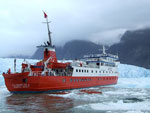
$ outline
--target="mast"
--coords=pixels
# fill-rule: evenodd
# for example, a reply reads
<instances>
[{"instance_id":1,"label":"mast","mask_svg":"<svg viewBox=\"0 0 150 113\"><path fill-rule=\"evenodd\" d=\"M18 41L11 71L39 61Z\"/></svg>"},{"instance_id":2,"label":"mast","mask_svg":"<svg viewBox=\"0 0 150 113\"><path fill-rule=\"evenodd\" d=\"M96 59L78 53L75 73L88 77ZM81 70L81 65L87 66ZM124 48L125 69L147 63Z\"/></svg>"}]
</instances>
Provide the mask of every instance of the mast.
<instances>
[{"instance_id":1,"label":"mast","mask_svg":"<svg viewBox=\"0 0 150 113\"><path fill-rule=\"evenodd\" d=\"M46 22L43 22L47 24L48 34L49 41L48 45L51 46L52 46L51 34L49 26L50 21L49 23L47 16L48 17L46 13L43 11L44 15L44 17L46 20Z\"/></svg>"}]
</instances>

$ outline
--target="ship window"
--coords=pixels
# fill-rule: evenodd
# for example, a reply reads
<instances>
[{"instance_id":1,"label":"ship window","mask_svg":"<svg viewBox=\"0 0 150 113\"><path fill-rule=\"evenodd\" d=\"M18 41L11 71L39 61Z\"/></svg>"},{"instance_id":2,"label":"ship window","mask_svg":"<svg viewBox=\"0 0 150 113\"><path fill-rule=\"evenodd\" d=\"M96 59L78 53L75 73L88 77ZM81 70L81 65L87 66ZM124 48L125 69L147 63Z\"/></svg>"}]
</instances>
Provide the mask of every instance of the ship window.
<instances>
[{"instance_id":1,"label":"ship window","mask_svg":"<svg viewBox=\"0 0 150 113\"><path fill-rule=\"evenodd\" d=\"M88 69L87 72L88 74Z\"/></svg>"},{"instance_id":2,"label":"ship window","mask_svg":"<svg viewBox=\"0 0 150 113\"><path fill-rule=\"evenodd\" d=\"M25 78L23 79L22 80L23 83L27 83L27 78Z\"/></svg>"},{"instance_id":3,"label":"ship window","mask_svg":"<svg viewBox=\"0 0 150 113\"><path fill-rule=\"evenodd\" d=\"M61 80L63 81L64 84L66 81L66 79Z\"/></svg>"},{"instance_id":4,"label":"ship window","mask_svg":"<svg viewBox=\"0 0 150 113\"><path fill-rule=\"evenodd\" d=\"M101 71L98 72L101 73Z\"/></svg>"},{"instance_id":5,"label":"ship window","mask_svg":"<svg viewBox=\"0 0 150 113\"><path fill-rule=\"evenodd\" d=\"M80 82L83 80L79 79Z\"/></svg>"},{"instance_id":6,"label":"ship window","mask_svg":"<svg viewBox=\"0 0 150 113\"><path fill-rule=\"evenodd\" d=\"M79 71L80 72L81 72L80 68Z\"/></svg>"},{"instance_id":7,"label":"ship window","mask_svg":"<svg viewBox=\"0 0 150 113\"><path fill-rule=\"evenodd\" d=\"M97 74L97 69L96 72Z\"/></svg>"},{"instance_id":8,"label":"ship window","mask_svg":"<svg viewBox=\"0 0 150 113\"><path fill-rule=\"evenodd\" d=\"M71 82L74 80L70 79L70 83Z\"/></svg>"},{"instance_id":9,"label":"ship window","mask_svg":"<svg viewBox=\"0 0 150 113\"><path fill-rule=\"evenodd\" d=\"M74 79L74 83L76 80L77 79Z\"/></svg>"},{"instance_id":10,"label":"ship window","mask_svg":"<svg viewBox=\"0 0 150 113\"><path fill-rule=\"evenodd\" d=\"M84 81L83 77L82 80L83 81Z\"/></svg>"},{"instance_id":11,"label":"ship window","mask_svg":"<svg viewBox=\"0 0 150 113\"><path fill-rule=\"evenodd\" d=\"M83 73L83 70L82 71Z\"/></svg>"},{"instance_id":12,"label":"ship window","mask_svg":"<svg viewBox=\"0 0 150 113\"><path fill-rule=\"evenodd\" d=\"M86 82L86 77L85 80Z\"/></svg>"},{"instance_id":13,"label":"ship window","mask_svg":"<svg viewBox=\"0 0 150 113\"><path fill-rule=\"evenodd\" d=\"M75 80L78 82L78 79Z\"/></svg>"},{"instance_id":14,"label":"ship window","mask_svg":"<svg viewBox=\"0 0 150 113\"><path fill-rule=\"evenodd\" d=\"M93 73L93 70L91 70L91 73Z\"/></svg>"},{"instance_id":15,"label":"ship window","mask_svg":"<svg viewBox=\"0 0 150 113\"><path fill-rule=\"evenodd\" d=\"M76 72L78 72L78 69L76 69Z\"/></svg>"},{"instance_id":16,"label":"ship window","mask_svg":"<svg viewBox=\"0 0 150 113\"><path fill-rule=\"evenodd\" d=\"M99 63L95 64L98 66L99 66Z\"/></svg>"},{"instance_id":17,"label":"ship window","mask_svg":"<svg viewBox=\"0 0 150 113\"><path fill-rule=\"evenodd\" d=\"M83 71L86 73L86 70Z\"/></svg>"},{"instance_id":18,"label":"ship window","mask_svg":"<svg viewBox=\"0 0 150 113\"><path fill-rule=\"evenodd\" d=\"M105 73L105 71L102 72Z\"/></svg>"}]
</instances>

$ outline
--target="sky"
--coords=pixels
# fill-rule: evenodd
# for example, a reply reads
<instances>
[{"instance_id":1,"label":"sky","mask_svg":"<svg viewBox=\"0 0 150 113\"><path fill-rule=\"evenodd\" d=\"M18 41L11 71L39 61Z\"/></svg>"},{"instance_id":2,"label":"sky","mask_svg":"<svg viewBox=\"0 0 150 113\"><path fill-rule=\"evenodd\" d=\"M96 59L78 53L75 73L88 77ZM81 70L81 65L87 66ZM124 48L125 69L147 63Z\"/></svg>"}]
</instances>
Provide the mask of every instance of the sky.
<instances>
[{"instance_id":1,"label":"sky","mask_svg":"<svg viewBox=\"0 0 150 113\"><path fill-rule=\"evenodd\" d=\"M122 35L128 30L132 30L144 28L150 26L150 0L0 0L0 57L5 57L11 55L15 56L16 55L29 55L29 56L33 55L36 50L36 46L39 45L48 40L48 37L46 25L42 23L45 19L42 11L45 11L47 13L49 21L51 21L50 25L50 29L52 33L52 41L54 45L59 46L63 46L66 42L77 39L82 40L88 40L99 44L110 45L114 44L119 42Z\"/></svg>"}]
</instances>

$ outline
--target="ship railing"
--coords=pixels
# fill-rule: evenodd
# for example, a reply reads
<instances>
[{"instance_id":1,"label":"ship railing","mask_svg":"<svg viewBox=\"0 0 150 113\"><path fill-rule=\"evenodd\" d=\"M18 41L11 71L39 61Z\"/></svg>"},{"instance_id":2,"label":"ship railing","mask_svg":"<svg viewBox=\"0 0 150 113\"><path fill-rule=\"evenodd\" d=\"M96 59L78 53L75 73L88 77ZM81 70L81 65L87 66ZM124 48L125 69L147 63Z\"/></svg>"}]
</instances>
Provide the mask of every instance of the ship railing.
<instances>
[{"instance_id":1,"label":"ship railing","mask_svg":"<svg viewBox=\"0 0 150 113\"><path fill-rule=\"evenodd\" d=\"M117 59L118 59L118 56L117 55L113 55L108 53L109 54L96 54L84 55L84 59L85 58L98 57L102 57L106 56L111 57Z\"/></svg>"},{"instance_id":2,"label":"ship railing","mask_svg":"<svg viewBox=\"0 0 150 113\"><path fill-rule=\"evenodd\" d=\"M35 76L41 76L42 72L43 71L32 71L32 74L30 75Z\"/></svg>"},{"instance_id":3,"label":"ship railing","mask_svg":"<svg viewBox=\"0 0 150 113\"><path fill-rule=\"evenodd\" d=\"M51 72L47 72L43 75L42 74L43 71L32 71L31 75L30 76L72 76L72 73L62 72L59 73L55 72L57 73Z\"/></svg>"}]
</instances>

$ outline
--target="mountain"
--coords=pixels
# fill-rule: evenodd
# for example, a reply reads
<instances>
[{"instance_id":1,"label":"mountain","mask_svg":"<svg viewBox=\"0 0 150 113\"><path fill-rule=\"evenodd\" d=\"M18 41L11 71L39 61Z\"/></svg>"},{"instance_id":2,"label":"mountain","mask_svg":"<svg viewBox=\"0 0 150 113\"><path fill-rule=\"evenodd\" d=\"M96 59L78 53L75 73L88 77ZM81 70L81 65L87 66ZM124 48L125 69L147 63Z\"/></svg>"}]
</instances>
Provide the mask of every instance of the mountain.
<instances>
[{"instance_id":1,"label":"mountain","mask_svg":"<svg viewBox=\"0 0 150 113\"><path fill-rule=\"evenodd\" d=\"M120 43L112 45L109 50L109 52L114 53L118 53L121 63L129 64L134 65L140 66L141 67L150 68L150 28L146 28L148 29L142 29L133 31L129 31L125 32L125 33L122 37Z\"/></svg>"},{"instance_id":2,"label":"mountain","mask_svg":"<svg viewBox=\"0 0 150 113\"><path fill-rule=\"evenodd\" d=\"M124 64L129 64L147 68L150 68L150 28L145 28L147 29L142 29L138 30L130 31L125 32L121 39L120 43L115 44L109 47L108 51L107 52L109 53L118 54L120 59L120 62ZM96 54L100 53L101 46L92 42L83 40L75 40L68 42L62 47L56 47L56 54L58 59L70 59L83 58L84 55L91 54L93 53ZM32 57L32 58L41 59L43 56L43 49L37 49L37 50Z\"/></svg>"},{"instance_id":3,"label":"mountain","mask_svg":"<svg viewBox=\"0 0 150 113\"><path fill-rule=\"evenodd\" d=\"M57 57L59 60L64 59L76 59L83 58L84 55L90 54L94 53L92 54L96 54L100 53L100 52L99 48L100 49L103 47L99 45L89 41L79 40L74 40L69 42L68 42L62 47L57 47L56 45L56 53ZM41 48L39 49L37 49L37 50L32 57L32 58L39 59L43 58L43 49Z\"/></svg>"}]
</instances>

